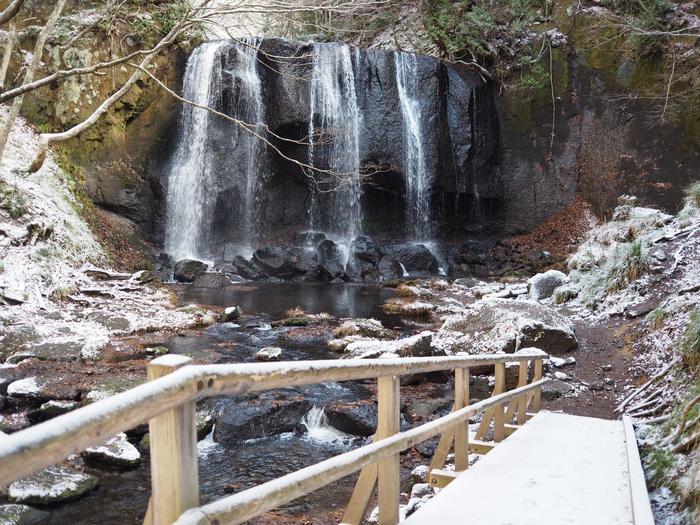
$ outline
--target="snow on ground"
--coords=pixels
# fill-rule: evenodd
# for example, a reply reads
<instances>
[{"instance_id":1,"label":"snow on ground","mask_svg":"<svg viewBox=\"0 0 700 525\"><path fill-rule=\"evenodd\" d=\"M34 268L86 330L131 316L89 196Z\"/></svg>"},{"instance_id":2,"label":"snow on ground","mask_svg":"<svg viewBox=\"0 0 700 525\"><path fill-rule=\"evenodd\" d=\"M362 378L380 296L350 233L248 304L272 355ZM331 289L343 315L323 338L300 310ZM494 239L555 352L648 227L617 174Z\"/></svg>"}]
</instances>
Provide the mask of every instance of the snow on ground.
<instances>
[{"instance_id":1,"label":"snow on ground","mask_svg":"<svg viewBox=\"0 0 700 525\"><path fill-rule=\"evenodd\" d=\"M143 275L136 274L129 280L99 280L86 273L96 265L104 265L104 254L97 240L80 214L84 210L69 189L73 181L57 164L55 155L50 153L41 169L31 175L25 170L31 163L38 148L37 132L20 117L14 125L0 168L0 326L0 339L6 359L14 350L32 353L32 348L50 344L53 348L44 348L44 353L59 348L85 360L99 359L100 351L112 336L197 325L211 320L211 316L195 308L174 309L170 293L142 283ZM0 118L5 119L6 110L0 107Z\"/></svg>"}]
</instances>

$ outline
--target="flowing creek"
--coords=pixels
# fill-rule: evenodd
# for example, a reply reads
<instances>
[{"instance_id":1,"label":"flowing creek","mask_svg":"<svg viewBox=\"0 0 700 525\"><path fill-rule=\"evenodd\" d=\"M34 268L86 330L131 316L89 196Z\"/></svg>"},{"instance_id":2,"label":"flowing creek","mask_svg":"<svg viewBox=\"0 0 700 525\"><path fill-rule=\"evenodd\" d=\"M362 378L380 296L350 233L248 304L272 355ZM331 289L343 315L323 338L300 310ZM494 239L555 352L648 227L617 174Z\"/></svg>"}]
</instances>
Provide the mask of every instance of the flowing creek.
<instances>
[{"instance_id":1,"label":"flowing creek","mask_svg":"<svg viewBox=\"0 0 700 525\"><path fill-rule=\"evenodd\" d=\"M290 340L284 337L292 328L272 327L270 323L284 317L286 309L301 306L308 314L326 312L336 317L373 317L381 319L385 326L402 329L401 318L384 314L379 306L394 294L392 289L374 286L328 285L305 283L243 283L224 289L177 287L176 291L183 304L194 303L217 306L239 304L247 315L238 323L220 323L203 330L174 336L167 344L171 352L191 355L196 358L215 351L215 362L224 363L254 361L254 353L264 346L280 346L284 349L283 360L332 359L339 357L326 349L325 339L317 337ZM224 444L214 442L213 431L199 443L200 487L203 502L210 501L294 471L365 443L366 438L345 434L329 426L321 407L331 401L350 401L373 398L372 394L362 383L350 382L314 385L294 391L310 403L311 408L299 421L295 431ZM51 523L57 525L92 524L96 525L141 524L147 505L150 487L148 455L143 455L140 467L124 472L87 468L101 479L98 489L86 497L51 509ZM354 477L348 477L281 508L281 513L297 515L308 513L321 514L344 508L354 487ZM236 402L231 396L208 401L208 406L218 410Z\"/></svg>"}]
</instances>

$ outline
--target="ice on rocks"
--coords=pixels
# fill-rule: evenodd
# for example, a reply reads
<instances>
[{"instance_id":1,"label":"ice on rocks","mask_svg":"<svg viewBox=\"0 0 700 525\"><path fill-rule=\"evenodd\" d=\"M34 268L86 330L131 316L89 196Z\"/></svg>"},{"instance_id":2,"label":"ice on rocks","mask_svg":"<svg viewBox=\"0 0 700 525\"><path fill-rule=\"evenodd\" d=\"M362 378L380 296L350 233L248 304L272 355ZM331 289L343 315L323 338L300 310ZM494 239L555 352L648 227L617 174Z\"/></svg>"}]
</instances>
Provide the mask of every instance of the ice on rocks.
<instances>
[{"instance_id":1,"label":"ice on rocks","mask_svg":"<svg viewBox=\"0 0 700 525\"><path fill-rule=\"evenodd\" d=\"M89 463L101 466L106 465L127 469L134 468L139 464L141 456L137 448L130 443L124 433L119 433L101 445L86 449L82 454L83 458Z\"/></svg>"},{"instance_id":2,"label":"ice on rocks","mask_svg":"<svg viewBox=\"0 0 700 525\"><path fill-rule=\"evenodd\" d=\"M37 382L36 377L27 378L15 381L9 384L7 391L8 395L16 397L36 397L40 390L40 386Z\"/></svg>"},{"instance_id":3,"label":"ice on rocks","mask_svg":"<svg viewBox=\"0 0 700 525\"><path fill-rule=\"evenodd\" d=\"M53 466L12 483L8 489L8 497L12 502L34 505L48 505L77 499L94 489L98 484L98 478L92 475L86 474L76 470L57 466Z\"/></svg>"}]
</instances>

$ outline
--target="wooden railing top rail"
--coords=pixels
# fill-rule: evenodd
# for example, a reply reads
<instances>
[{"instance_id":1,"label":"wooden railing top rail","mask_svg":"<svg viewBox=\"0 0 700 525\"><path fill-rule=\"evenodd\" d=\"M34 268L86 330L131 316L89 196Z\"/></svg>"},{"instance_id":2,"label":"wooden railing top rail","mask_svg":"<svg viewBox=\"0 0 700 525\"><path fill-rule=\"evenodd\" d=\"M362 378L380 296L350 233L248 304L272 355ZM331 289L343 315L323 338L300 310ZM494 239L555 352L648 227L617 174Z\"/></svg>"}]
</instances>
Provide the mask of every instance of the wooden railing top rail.
<instances>
[{"instance_id":1,"label":"wooden railing top rail","mask_svg":"<svg viewBox=\"0 0 700 525\"><path fill-rule=\"evenodd\" d=\"M6 485L31 473L59 462L71 455L102 443L107 439L179 406L211 396L242 393L336 381L357 380L508 363L548 357L546 353L534 348L521 350L515 354L463 355L440 357L353 360L328 360L270 363L199 365L188 365L168 375L0 439L0 485ZM177 361L181 356L174 355L157 358L166 365L169 360Z\"/></svg>"},{"instance_id":2,"label":"wooden railing top rail","mask_svg":"<svg viewBox=\"0 0 700 525\"><path fill-rule=\"evenodd\" d=\"M542 379L532 383L486 399L414 428L391 436L331 458L246 490L201 506L189 509L173 525L195 525L240 524L261 514L349 475L389 455L398 453L442 433L473 416L490 408L539 388L548 379Z\"/></svg>"}]
</instances>

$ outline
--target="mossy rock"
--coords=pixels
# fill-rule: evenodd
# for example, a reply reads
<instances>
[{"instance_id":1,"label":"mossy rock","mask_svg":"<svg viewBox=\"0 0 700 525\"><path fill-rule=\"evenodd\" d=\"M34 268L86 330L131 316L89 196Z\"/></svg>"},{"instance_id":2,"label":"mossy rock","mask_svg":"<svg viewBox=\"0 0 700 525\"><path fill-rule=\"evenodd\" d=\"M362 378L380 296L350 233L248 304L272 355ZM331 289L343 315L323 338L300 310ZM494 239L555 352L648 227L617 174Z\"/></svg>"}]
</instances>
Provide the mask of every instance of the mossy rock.
<instances>
[{"instance_id":1,"label":"mossy rock","mask_svg":"<svg viewBox=\"0 0 700 525\"><path fill-rule=\"evenodd\" d=\"M295 327L306 326L312 323L313 319L307 316L300 316L298 317L292 317L280 320L272 324L275 326L291 326Z\"/></svg>"},{"instance_id":2,"label":"mossy rock","mask_svg":"<svg viewBox=\"0 0 700 525\"><path fill-rule=\"evenodd\" d=\"M125 470L135 468L139 465L141 456L137 448L130 443L124 433L120 433L105 442L104 444L86 449L81 455L88 464L99 467L112 467Z\"/></svg>"},{"instance_id":3,"label":"mossy rock","mask_svg":"<svg viewBox=\"0 0 700 525\"><path fill-rule=\"evenodd\" d=\"M0 506L0 525L38 525L44 523L48 523L49 513L31 507L26 505L18 504L8 504Z\"/></svg>"},{"instance_id":4,"label":"mossy rock","mask_svg":"<svg viewBox=\"0 0 700 525\"><path fill-rule=\"evenodd\" d=\"M87 494L97 487L99 481L97 477L72 469L57 466L53 466L12 483L8 489L8 496L11 501L24 504L45 506L60 503L77 499Z\"/></svg>"}]
</instances>

